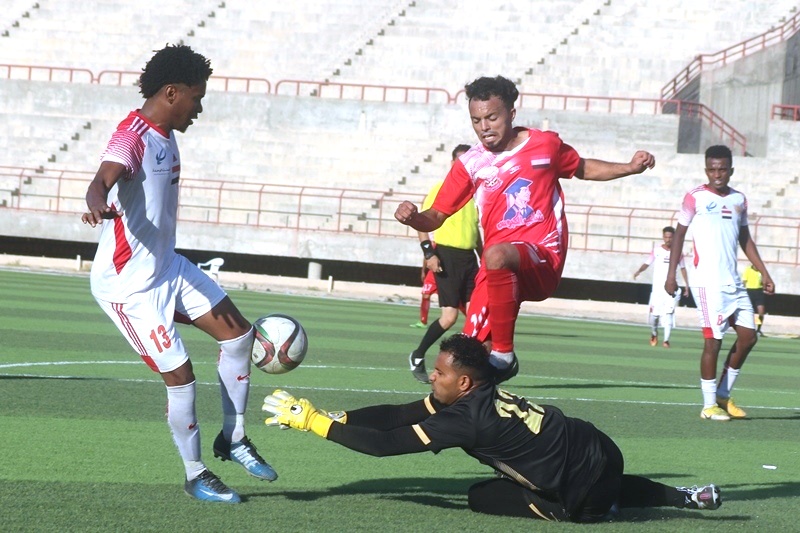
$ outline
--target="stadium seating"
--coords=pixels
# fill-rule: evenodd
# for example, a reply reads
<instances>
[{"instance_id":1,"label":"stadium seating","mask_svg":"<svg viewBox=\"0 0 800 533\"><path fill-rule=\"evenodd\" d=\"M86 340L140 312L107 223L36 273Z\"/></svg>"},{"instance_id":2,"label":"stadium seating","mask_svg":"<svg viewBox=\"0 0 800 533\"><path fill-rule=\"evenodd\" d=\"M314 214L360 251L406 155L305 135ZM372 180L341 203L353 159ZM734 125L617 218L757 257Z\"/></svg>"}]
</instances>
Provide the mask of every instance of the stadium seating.
<instances>
[{"instance_id":1,"label":"stadium seating","mask_svg":"<svg viewBox=\"0 0 800 533\"><path fill-rule=\"evenodd\" d=\"M788 0L767 3L731 0L712 9L703 3L679 0L666 9L660 3L629 0L555 0L547 2L484 2L477 0L399 1L329 0L257 3L235 0L118 3L112 0L84 1L81 11L65 2L11 2L0 16L0 64L85 68L96 76L103 71L138 72L152 52L167 42L186 42L211 58L216 75L262 79L272 88L259 93L225 92L212 83L201 119L179 140L183 156L181 216L190 220L247 224L257 221L285 227L297 226L297 186L312 190L315 201L305 206L303 228L356 232L392 218L379 199L387 195L417 199L446 172L453 145L474 140L462 98L456 103L411 103L313 97L305 88L296 96L274 93L280 79L444 88L452 95L475 76L502 73L518 81L523 92L620 97L658 98L661 87L697 54L714 52L765 31L797 8ZM127 84L0 79L1 103L0 166L43 170L23 183L0 172L0 205L49 209L60 194L59 210L82 209L80 183L89 179L111 132L140 99L135 86ZM678 116L596 109L587 112L572 103L557 110L520 106L517 123L554 130L587 157L626 161L636 148L650 150L659 158L657 168L644 176L603 184L565 181L568 208L579 214L588 206L663 210L665 216L677 210L684 191L703 180L701 155L679 153L678 136L681 124ZM733 183L747 193L754 215L798 216L795 173L800 135L789 123L770 126L770 157L737 158ZM605 225L572 217L573 238L593 232L596 248L631 247L613 237L621 219L610 213ZM334 200L319 187L376 193ZM76 179L65 189L47 173L65 171ZM643 234L659 234L663 219L641 222ZM264 184L269 184L269 206L263 207ZM234 208L217 211L221 197Z\"/></svg>"}]
</instances>

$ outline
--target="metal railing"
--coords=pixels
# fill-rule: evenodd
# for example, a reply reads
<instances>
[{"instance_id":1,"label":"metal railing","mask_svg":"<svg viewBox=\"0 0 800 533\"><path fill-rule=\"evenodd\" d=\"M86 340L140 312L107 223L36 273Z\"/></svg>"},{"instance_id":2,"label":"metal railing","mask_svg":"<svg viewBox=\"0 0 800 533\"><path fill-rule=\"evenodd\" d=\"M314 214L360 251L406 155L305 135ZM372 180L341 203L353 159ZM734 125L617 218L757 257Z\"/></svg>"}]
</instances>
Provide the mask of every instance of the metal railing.
<instances>
[{"instance_id":1,"label":"metal railing","mask_svg":"<svg viewBox=\"0 0 800 533\"><path fill-rule=\"evenodd\" d=\"M770 29L762 34L746 40L712 54L702 54L697 56L682 70L662 88L661 95L665 99L673 98L693 80L705 70L725 65L729 62L763 50L768 47L786 40L793 36L800 28L800 13L797 13L779 27Z\"/></svg>"},{"instance_id":2,"label":"metal railing","mask_svg":"<svg viewBox=\"0 0 800 533\"><path fill-rule=\"evenodd\" d=\"M398 199L392 192L355 189L316 187L293 185L233 183L219 180L182 180L178 217L179 221L304 231L340 233L378 237L416 238L416 232L394 220L394 211L401 200L410 200L420 205L425 195L404 194ZM569 220L570 249L590 251L636 254L647 253L664 225L677 223L677 211L672 210L616 206L569 204L565 207ZM0 208L79 215L85 208L85 192L93 173L51 170L45 171L19 167L0 167ZM769 263L800 266L800 218L769 216L749 213L750 230L765 261Z\"/></svg>"},{"instance_id":3,"label":"metal railing","mask_svg":"<svg viewBox=\"0 0 800 533\"><path fill-rule=\"evenodd\" d=\"M789 120L796 121L800 120L800 106L796 105L777 104L773 104L771 110L771 118L774 119Z\"/></svg>"}]
</instances>

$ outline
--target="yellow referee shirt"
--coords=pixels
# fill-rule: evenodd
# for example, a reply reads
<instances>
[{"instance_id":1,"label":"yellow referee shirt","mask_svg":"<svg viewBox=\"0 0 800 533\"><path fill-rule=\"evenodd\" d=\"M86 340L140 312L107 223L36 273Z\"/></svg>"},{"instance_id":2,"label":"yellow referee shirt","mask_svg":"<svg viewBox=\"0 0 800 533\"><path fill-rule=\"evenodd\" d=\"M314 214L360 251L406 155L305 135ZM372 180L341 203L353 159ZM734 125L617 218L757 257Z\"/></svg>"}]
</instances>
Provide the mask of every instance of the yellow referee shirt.
<instances>
[{"instance_id":1,"label":"yellow referee shirt","mask_svg":"<svg viewBox=\"0 0 800 533\"><path fill-rule=\"evenodd\" d=\"M477 247L479 235L477 209L474 202L471 198L466 205L447 219L441 227L434 232L434 240L438 245L467 250L471 250ZM434 201L444 181L440 180L430 190L423 203L423 210L430 208Z\"/></svg>"},{"instance_id":2,"label":"yellow referee shirt","mask_svg":"<svg viewBox=\"0 0 800 533\"><path fill-rule=\"evenodd\" d=\"M763 289L762 277L761 273L757 270L750 264L744 271L742 275L742 280L744 284L746 289Z\"/></svg>"}]
</instances>

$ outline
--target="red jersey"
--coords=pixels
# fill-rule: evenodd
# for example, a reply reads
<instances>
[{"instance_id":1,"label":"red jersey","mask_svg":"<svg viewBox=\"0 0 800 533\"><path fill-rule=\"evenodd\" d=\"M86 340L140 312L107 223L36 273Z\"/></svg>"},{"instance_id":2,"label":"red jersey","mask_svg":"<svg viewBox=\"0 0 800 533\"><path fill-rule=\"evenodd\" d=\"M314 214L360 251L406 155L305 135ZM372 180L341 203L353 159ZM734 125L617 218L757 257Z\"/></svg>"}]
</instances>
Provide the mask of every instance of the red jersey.
<instances>
[{"instance_id":1,"label":"red jersey","mask_svg":"<svg viewBox=\"0 0 800 533\"><path fill-rule=\"evenodd\" d=\"M558 178L571 178L578 169L580 157L576 151L560 139L557 133L528 129L529 137L509 152L493 153L479 143L461 156L451 168L432 206L436 210L449 215L455 213L474 196L484 233L484 248L503 242L523 242L532 243L550 250L560 259L560 265L553 265L558 272L562 271L567 248L568 229L564 208L564 196Z\"/></svg>"}]
</instances>

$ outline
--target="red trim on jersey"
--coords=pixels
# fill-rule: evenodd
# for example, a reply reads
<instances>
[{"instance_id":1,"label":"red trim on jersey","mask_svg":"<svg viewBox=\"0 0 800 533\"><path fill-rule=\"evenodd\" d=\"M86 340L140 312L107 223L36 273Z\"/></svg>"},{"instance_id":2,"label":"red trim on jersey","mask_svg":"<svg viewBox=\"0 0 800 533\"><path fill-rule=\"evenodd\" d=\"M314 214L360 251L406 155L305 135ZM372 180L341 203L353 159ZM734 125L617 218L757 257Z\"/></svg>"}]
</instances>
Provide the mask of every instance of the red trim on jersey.
<instances>
[{"instance_id":1,"label":"red trim on jersey","mask_svg":"<svg viewBox=\"0 0 800 533\"><path fill-rule=\"evenodd\" d=\"M132 256L132 250L129 243L127 242L125 234L125 226L122 217L118 217L114 219L115 248L113 256L113 261L117 274L120 273Z\"/></svg>"},{"instance_id":2,"label":"red trim on jersey","mask_svg":"<svg viewBox=\"0 0 800 533\"><path fill-rule=\"evenodd\" d=\"M137 334L129 319L123 310L124 304L120 303L112 303L112 308L116 313L131 343L135 347L144 363L152 370L155 372L160 372L154 360L147 353L147 351Z\"/></svg>"}]
</instances>

